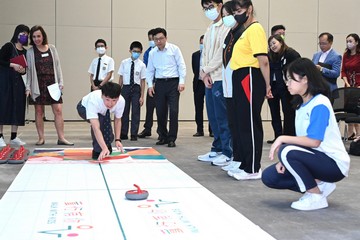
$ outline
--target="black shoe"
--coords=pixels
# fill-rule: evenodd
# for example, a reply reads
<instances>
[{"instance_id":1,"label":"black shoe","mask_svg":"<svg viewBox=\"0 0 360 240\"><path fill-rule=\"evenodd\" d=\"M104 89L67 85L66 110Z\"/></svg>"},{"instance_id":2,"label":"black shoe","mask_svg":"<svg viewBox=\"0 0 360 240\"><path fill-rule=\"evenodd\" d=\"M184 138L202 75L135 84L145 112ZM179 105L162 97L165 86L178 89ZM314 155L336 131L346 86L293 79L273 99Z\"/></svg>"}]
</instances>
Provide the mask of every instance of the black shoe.
<instances>
[{"instance_id":1,"label":"black shoe","mask_svg":"<svg viewBox=\"0 0 360 240\"><path fill-rule=\"evenodd\" d=\"M133 141L137 141L137 136L133 135L132 134L130 140Z\"/></svg>"},{"instance_id":2,"label":"black shoe","mask_svg":"<svg viewBox=\"0 0 360 240\"><path fill-rule=\"evenodd\" d=\"M272 139L274 140L267 140L267 144L273 144L274 143L276 139Z\"/></svg>"},{"instance_id":3,"label":"black shoe","mask_svg":"<svg viewBox=\"0 0 360 240\"><path fill-rule=\"evenodd\" d=\"M157 143L156 141L156 145L164 145L168 143L169 142L163 139L159 140Z\"/></svg>"},{"instance_id":4,"label":"black shoe","mask_svg":"<svg viewBox=\"0 0 360 240\"><path fill-rule=\"evenodd\" d=\"M92 151L92 158L93 160L97 160L100 154L100 153L93 150Z\"/></svg>"},{"instance_id":5,"label":"black shoe","mask_svg":"<svg viewBox=\"0 0 360 240\"><path fill-rule=\"evenodd\" d=\"M128 140L128 136L126 135L121 134L120 139L123 140Z\"/></svg>"},{"instance_id":6,"label":"black shoe","mask_svg":"<svg viewBox=\"0 0 360 240\"><path fill-rule=\"evenodd\" d=\"M57 145L63 145L72 146L75 144L66 140L58 140L57 143Z\"/></svg>"},{"instance_id":7,"label":"black shoe","mask_svg":"<svg viewBox=\"0 0 360 240\"><path fill-rule=\"evenodd\" d=\"M214 137L214 134L213 133L209 133L210 138L211 137Z\"/></svg>"},{"instance_id":8,"label":"black shoe","mask_svg":"<svg viewBox=\"0 0 360 240\"><path fill-rule=\"evenodd\" d=\"M170 141L169 140L168 147L176 147L176 145L174 141Z\"/></svg>"},{"instance_id":9,"label":"black shoe","mask_svg":"<svg viewBox=\"0 0 360 240\"><path fill-rule=\"evenodd\" d=\"M139 134L138 135L139 138L144 138L148 136L151 136L151 131L149 131L145 129Z\"/></svg>"},{"instance_id":10,"label":"black shoe","mask_svg":"<svg viewBox=\"0 0 360 240\"><path fill-rule=\"evenodd\" d=\"M193 136L193 137L197 137L204 136L204 133L202 132L196 132Z\"/></svg>"}]
</instances>

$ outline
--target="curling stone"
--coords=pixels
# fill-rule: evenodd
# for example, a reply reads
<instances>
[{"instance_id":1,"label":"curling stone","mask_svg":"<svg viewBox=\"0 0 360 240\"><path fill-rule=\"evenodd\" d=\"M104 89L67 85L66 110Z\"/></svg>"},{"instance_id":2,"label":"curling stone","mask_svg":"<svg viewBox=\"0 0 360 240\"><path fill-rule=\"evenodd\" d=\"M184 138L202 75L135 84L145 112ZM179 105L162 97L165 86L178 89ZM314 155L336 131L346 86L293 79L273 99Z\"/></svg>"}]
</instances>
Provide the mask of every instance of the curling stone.
<instances>
[{"instance_id":1,"label":"curling stone","mask_svg":"<svg viewBox=\"0 0 360 240\"><path fill-rule=\"evenodd\" d=\"M134 190L130 190L125 193L125 195L126 199L131 200L143 200L147 199L149 195L148 191L140 189L140 187L138 185L134 184L134 186L138 189Z\"/></svg>"}]
</instances>

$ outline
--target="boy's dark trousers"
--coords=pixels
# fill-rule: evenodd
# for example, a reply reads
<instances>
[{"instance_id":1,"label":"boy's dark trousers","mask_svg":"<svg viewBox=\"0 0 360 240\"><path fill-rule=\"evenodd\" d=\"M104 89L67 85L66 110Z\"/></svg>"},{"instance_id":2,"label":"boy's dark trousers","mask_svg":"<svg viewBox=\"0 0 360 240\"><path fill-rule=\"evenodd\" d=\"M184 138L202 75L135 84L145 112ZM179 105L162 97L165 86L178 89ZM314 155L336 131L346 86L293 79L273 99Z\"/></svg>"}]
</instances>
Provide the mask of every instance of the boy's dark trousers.
<instances>
[{"instance_id":1,"label":"boy's dark trousers","mask_svg":"<svg viewBox=\"0 0 360 240\"><path fill-rule=\"evenodd\" d=\"M104 116L100 114L98 114L98 118L100 125L100 129L103 134L105 142L111 152L112 149L111 144L113 142L114 138L113 130L112 129L110 116L108 116L108 121L105 120L106 116ZM93 151L100 153L102 150L100 146L97 141L92 128L91 126L91 133L92 139ZM86 119L86 109L81 103L81 101L80 101L77 106L77 110L80 117L88 122L90 121ZM110 129L110 136L104 136L104 130L107 126L108 129Z\"/></svg>"},{"instance_id":2,"label":"boy's dark trousers","mask_svg":"<svg viewBox=\"0 0 360 240\"><path fill-rule=\"evenodd\" d=\"M130 109L131 107L131 125L130 132L131 136L133 136L137 137L139 128L140 120L140 105L139 101L141 94L141 90L140 85L136 84L132 85L134 86L127 85L123 85L123 87L121 93L125 100L125 105L123 114L122 119L122 123L121 134L122 136L126 135L127 137L129 130L129 124L130 118L129 120Z\"/></svg>"}]
</instances>

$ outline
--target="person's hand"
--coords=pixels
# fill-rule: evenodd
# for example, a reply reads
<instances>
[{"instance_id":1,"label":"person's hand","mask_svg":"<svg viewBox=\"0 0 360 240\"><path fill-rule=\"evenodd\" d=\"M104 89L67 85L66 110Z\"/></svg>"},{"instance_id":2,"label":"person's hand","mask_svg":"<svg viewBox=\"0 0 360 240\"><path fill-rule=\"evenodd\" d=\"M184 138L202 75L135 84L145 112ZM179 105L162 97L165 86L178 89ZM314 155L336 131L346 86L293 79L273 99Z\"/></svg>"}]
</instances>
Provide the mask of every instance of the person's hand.
<instances>
[{"instance_id":1,"label":"person's hand","mask_svg":"<svg viewBox=\"0 0 360 240\"><path fill-rule=\"evenodd\" d=\"M93 91L100 89L96 86L94 85L93 85L91 87Z\"/></svg>"},{"instance_id":2,"label":"person's hand","mask_svg":"<svg viewBox=\"0 0 360 240\"><path fill-rule=\"evenodd\" d=\"M278 162L275 167L276 167L277 172L280 174L284 174L286 169L281 162Z\"/></svg>"},{"instance_id":3,"label":"person's hand","mask_svg":"<svg viewBox=\"0 0 360 240\"><path fill-rule=\"evenodd\" d=\"M31 94L30 90L26 90L25 93L26 97L29 97Z\"/></svg>"},{"instance_id":4,"label":"person's hand","mask_svg":"<svg viewBox=\"0 0 360 240\"><path fill-rule=\"evenodd\" d=\"M178 87L178 91L181 92L185 90L185 84L179 84Z\"/></svg>"},{"instance_id":5,"label":"person's hand","mask_svg":"<svg viewBox=\"0 0 360 240\"><path fill-rule=\"evenodd\" d=\"M347 82L345 82L344 85L344 87L350 87L350 84Z\"/></svg>"},{"instance_id":6,"label":"person's hand","mask_svg":"<svg viewBox=\"0 0 360 240\"><path fill-rule=\"evenodd\" d=\"M98 158L99 161L103 160L103 159L109 155L110 155L110 152L108 148L106 148L102 150Z\"/></svg>"},{"instance_id":7,"label":"person's hand","mask_svg":"<svg viewBox=\"0 0 360 240\"><path fill-rule=\"evenodd\" d=\"M140 96L139 102L140 106L143 106L144 102L144 99L141 97Z\"/></svg>"},{"instance_id":8,"label":"person's hand","mask_svg":"<svg viewBox=\"0 0 360 240\"><path fill-rule=\"evenodd\" d=\"M279 136L271 146L269 153L269 159L272 160L274 159L274 154L277 153L280 146L283 142L281 141L282 137L283 136Z\"/></svg>"},{"instance_id":9,"label":"person's hand","mask_svg":"<svg viewBox=\"0 0 360 240\"><path fill-rule=\"evenodd\" d=\"M271 86L270 85L266 87L266 98L269 99L273 98L272 91L271 90Z\"/></svg>"},{"instance_id":10,"label":"person's hand","mask_svg":"<svg viewBox=\"0 0 360 240\"><path fill-rule=\"evenodd\" d=\"M204 79L204 78L207 74L202 70L201 69L199 76L200 74L200 79Z\"/></svg>"},{"instance_id":11,"label":"person's hand","mask_svg":"<svg viewBox=\"0 0 360 240\"><path fill-rule=\"evenodd\" d=\"M59 89L62 91L64 87L63 85L59 85Z\"/></svg>"},{"instance_id":12,"label":"person's hand","mask_svg":"<svg viewBox=\"0 0 360 240\"><path fill-rule=\"evenodd\" d=\"M124 151L122 143L119 141L115 141L115 145L117 149L121 151L123 154L124 152Z\"/></svg>"},{"instance_id":13,"label":"person's hand","mask_svg":"<svg viewBox=\"0 0 360 240\"><path fill-rule=\"evenodd\" d=\"M153 97L155 93L154 87L150 87L149 86L148 91L149 96Z\"/></svg>"},{"instance_id":14,"label":"person's hand","mask_svg":"<svg viewBox=\"0 0 360 240\"><path fill-rule=\"evenodd\" d=\"M320 72L322 67L321 66L317 64L316 67Z\"/></svg>"},{"instance_id":15,"label":"person's hand","mask_svg":"<svg viewBox=\"0 0 360 240\"><path fill-rule=\"evenodd\" d=\"M211 77L209 75L205 75L207 76L204 76L203 81L207 89L208 88L212 88L212 84L213 84Z\"/></svg>"}]
</instances>

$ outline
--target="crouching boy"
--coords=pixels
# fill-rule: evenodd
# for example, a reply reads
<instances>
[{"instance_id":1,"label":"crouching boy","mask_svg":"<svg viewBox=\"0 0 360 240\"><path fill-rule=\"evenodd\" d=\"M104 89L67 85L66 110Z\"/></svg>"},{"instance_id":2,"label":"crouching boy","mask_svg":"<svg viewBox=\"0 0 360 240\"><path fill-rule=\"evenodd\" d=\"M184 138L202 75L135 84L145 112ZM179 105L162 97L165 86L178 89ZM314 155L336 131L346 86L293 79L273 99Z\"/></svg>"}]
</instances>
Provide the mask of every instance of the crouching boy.
<instances>
[{"instance_id":1,"label":"crouching boy","mask_svg":"<svg viewBox=\"0 0 360 240\"><path fill-rule=\"evenodd\" d=\"M101 160L112 153L112 147L111 145L114 139L114 133L111 124L110 113L114 113L115 118L114 122L115 142L117 149L123 151L123 147L120 139L121 123L121 118L124 110L125 102L124 98L121 95L121 88L119 84L111 82L108 82L101 87L101 90L94 91L84 96L77 106L77 111L81 118L91 123L91 132L93 148L92 154L92 158L95 159Z\"/></svg>"}]
</instances>

